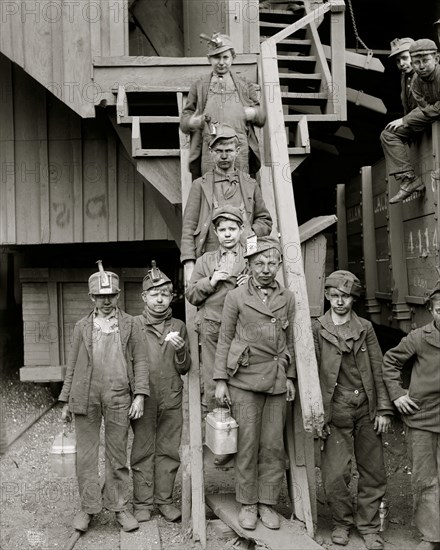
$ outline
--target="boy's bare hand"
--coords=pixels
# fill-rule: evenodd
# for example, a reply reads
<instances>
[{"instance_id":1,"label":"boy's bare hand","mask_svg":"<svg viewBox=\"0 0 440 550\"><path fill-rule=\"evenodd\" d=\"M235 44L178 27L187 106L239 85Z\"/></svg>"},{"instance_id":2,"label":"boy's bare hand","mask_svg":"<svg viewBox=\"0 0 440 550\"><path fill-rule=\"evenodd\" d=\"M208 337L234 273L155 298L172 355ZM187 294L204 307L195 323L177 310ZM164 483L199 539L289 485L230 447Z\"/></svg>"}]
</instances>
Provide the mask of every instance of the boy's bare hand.
<instances>
[{"instance_id":1,"label":"boy's bare hand","mask_svg":"<svg viewBox=\"0 0 440 550\"><path fill-rule=\"evenodd\" d=\"M61 417L63 421L66 422L70 422L72 419L72 413L70 412L68 403L67 403L63 405Z\"/></svg>"},{"instance_id":2,"label":"boy's bare hand","mask_svg":"<svg viewBox=\"0 0 440 550\"><path fill-rule=\"evenodd\" d=\"M230 405L231 405L231 400L228 387L226 382L222 380L220 380L216 382L216 384L215 397L220 404L224 404L226 403Z\"/></svg>"},{"instance_id":3,"label":"boy's bare hand","mask_svg":"<svg viewBox=\"0 0 440 550\"><path fill-rule=\"evenodd\" d=\"M295 398L296 391L295 388L293 381L291 379L287 379L286 383L287 389L287 393L286 400L289 401L293 401Z\"/></svg>"},{"instance_id":4,"label":"boy's bare hand","mask_svg":"<svg viewBox=\"0 0 440 550\"><path fill-rule=\"evenodd\" d=\"M228 279L230 275L228 271L224 270L216 270L211 277L210 283L214 288L219 281L223 281Z\"/></svg>"},{"instance_id":5,"label":"boy's bare hand","mask_svg":"<svg viewBox=\"0 0 440 550\"><path fill-rule=\"evenodd\" d=\"M142 417L144 412L144 395L137 395L134 399L130 407L128 415L130 419L134 420L138 419Z\"/></svg>"},{"instance_id":6,"label":"boy's bare hand","mask_svg":"<svg viewBox=\"0 0 440 550\"><path fill-rule=\"evenodd\" d=\"M383 433L387 433L390 431L391 425L391 417L389 416L384 416L378 415L375 417L374 424L374 430L375 430L377 434Z\"/></svg>"},{"instance_id":7,"label":"boy's bare hand","mask_svg":"<svg viewBox=\"0 0 440 550\"><path fill-rule=\"evenodd\" d=\"M330 427L329 424L324 424L322 431L319 435L319 436L321 440L320 450L323 451L324 449L325 440L327 439L328 435L332 434L331 433Z\"/></svg>"},{"instance_id":8,"label":"boy's bare hand","mask_svg":"<svg viewBox=\"0 0 440 550\"><path fill-rule=\"evenodd\" d=\"M421 408L410 398L408 394L405 394L398 398L399 399L394 400L394 404L398 410L402 414L413 414Z\"/></svg>"},{"instance_id":9,"label":"boy's bare hand","mask_svg":"<svg viewBox=\"0 0 440 550\"><path fill-rule=\"evenodd\" d=\"M184 263L184 270L185 290L188 286L192 275L193 269L194 271L195 262L191 260L189 260Z\"/></svg>"},{"instance_id":10,"label":"boy's bare hand","mask_svg":"<svg viewBox=\"0 0 440 550\"><path fill-rule=\"evenodd\" d=\"M177 352L185 347L185 340L179 335L171 335L168 340L174 347Z\"/></svg>"},{"instance_id":11,"label":"boy's bare hand","mask_svg":"<svg viewBox=\"0 0 440 550\"><path fill-rule=\"evenodd\" d=\"M398 129L399 127L403 126L403 119L401 118L390 122L386 127L387 130L392 131Z\"/></svg>"},{"instance_id":12,"label":"boy's bare hand","mask_svg":"<svg viewBox=\"0 0 440 550\"><path fill-rule=\"evenodd\" d=\"M247 274L241 274L237 277L237 281L236 285L239 286L240 286L246 283L249 279L249 275Z\"/></svg>"}]
</instances>

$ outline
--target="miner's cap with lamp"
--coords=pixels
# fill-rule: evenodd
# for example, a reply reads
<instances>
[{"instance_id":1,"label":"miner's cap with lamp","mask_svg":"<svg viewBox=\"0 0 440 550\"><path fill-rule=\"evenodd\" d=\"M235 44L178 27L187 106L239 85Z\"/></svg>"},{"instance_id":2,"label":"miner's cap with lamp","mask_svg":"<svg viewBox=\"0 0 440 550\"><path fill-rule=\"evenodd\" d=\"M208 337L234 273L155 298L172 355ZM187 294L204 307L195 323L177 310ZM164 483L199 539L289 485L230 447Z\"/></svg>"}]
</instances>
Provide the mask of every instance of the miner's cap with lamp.
<instances>
[{"instance_id":1,"label":"miner's cap with lamp","mask_svg":"<svg viewBox=\"0 0 440 550\"><path fill-rule=\"evenodd\" d=\"M277 250L282 257L282 253L281 246L279 240L273 237L267 236L258 238L256 235L250 235L246 241L246 251L244 255L245 258L249 258L257 254L273 249Z\"/></svg>"},{"instance_id":2,"label":"miner's cap with lamp","mask_svg":"<svg viewBox=\"0 0 440 550\"><path fill-rule=\"evenodd\" d=\"M429 53L436 53L438 50L436 43L430 39L423 38L415 41L410 45L409 51L410 55L423 55Z\"/></svg>"},{"instance_id":3,"label":"miner's cap with lamp","mask_svg":"<svg viewBox=\"0 0 440 550\"><path fill-rule=\"evenodd\" d=\"M408 52L410 47L414 42L415 41L411 38L407 37L405 38L396 38L390 43L391 51L389 58L393 57L404 52Z\"/></svg>"},{"instance_id":4,"label":"miner's cap with lamp","mask_svg":"<svg viewBox=\"0 0 440 550\"><path fill-rule=\"evenodd\" d=\"M236 131L230 125L224 124L220 124L216 126L216 132L209 143L209 148L213 148L214 144L220 139L225 139L223 140L235 138L238 145L238 137Z\"/></svg>"},{"instance_id":5,"label":"miner's cap with lamp","mask_svg":"<svg viewBox=\"0 0 440 550\"><path fill-rule=\"evenodd\" d=\"M145 291L149 290L153 288L159 287L169 283L172 283L170 279L157 267L155 260L151 260L151 268L147 271L147 275L143 278L142 285L142 290Z\"/></svg>"},{"instance_id":6,"label":"miner's cap with lamp","mask_svg":"<svg viewBox=\"0 0 440 550\"><path fill-rule=\"evenodd\" d=\"M228 50L234 50L234 46L231 39L228 35L220 33L221 32L216 32L210 37L204 33L200 34L200 37L208 42L208 49L207 56L209 57L217 55L224 52Z\"/></svg>"},{"instance_id":7,"label":"miner's cap with lamp","mask_svg":"<svg viewBox=\"0 0 440 550\"><path fill-rule=\"evenodd\" d=\"M238 207L230 205L225 205L215 209L213 213L212 220L213 224L218 218L224 218L229 220L234 221L243 226L243 216L241 211Z\"/></svg>"},{"instance_id":8,"label":"miner's cap with lamp","mask_svg":"<svg viewBox=\"0 0 440 550\"><path fill-rule=\"evenodd\" d=\"M97 261L99 271L91 275L88 280L89 294L92 295L103 295L116 294L120 292L119 283L119 276L113 272L104 270L101 259Z\"/></svg>"},{"instance_id":9,"label":"miner's cap with lamp","mask_svg":"<svg viewBox=\"0 0 440 550\"><path fill-rule=\"evenodd\" d=\"M341 292L343 292L348 295L351 295L356 297L360 297L361 293L362 287L360 280L352 273L348 271L344 270L337 270L332 273L326 278L325 283L325 288L335 288Z\"/></svg>"}]
</instances>

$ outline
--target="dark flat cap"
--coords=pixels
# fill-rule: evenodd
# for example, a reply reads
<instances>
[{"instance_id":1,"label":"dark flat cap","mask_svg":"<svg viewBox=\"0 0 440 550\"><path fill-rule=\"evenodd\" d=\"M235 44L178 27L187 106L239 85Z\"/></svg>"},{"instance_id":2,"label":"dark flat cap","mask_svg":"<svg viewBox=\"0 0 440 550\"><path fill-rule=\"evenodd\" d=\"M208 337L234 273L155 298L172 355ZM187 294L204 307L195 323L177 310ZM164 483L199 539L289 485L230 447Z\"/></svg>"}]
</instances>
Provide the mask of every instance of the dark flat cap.
<instances>
[{"instance_id":1,"label":"dark flat cap","mask_svg":"<svg viewBox=\"0 0 440 550\"><path fill-rule=\"evenodd\" d=\"M437 52L437 45L433 40L424 38L414 41L409 48L409 52L411 55L418 54L433 52Z\"/></svg>"},{"instance_id":2,"label":"dark flat cap","mask_svg":"<svg viewBox=\"0 0 440 550\"><path fill-rule=\"evenodd\" d=\"M216 141L220 139L227 139L236 138L238 142L238 137L235 130L230 125L224 124L219 124L216 128L216 134L214 135L209 143L209 147L212 148Z\"/></svg>"},{"instance_id":3,"label":"dark flat cap","mask_svg":"<svg viewBox=\"0 0 440 550\"><path fill-rule=\"evenodd\" d=\"M212 218L212 223L216 220L221 217L234 221L242 225L243 223L243 216L241 210L237 207L230 205L224 205L214 210Z\"/></svg>"},{"instance_id":4,"label":"dark flat cap","mask_svg":"<svg viewBox=\"0 0 440 550\"><path fill-rule=\"evenodd\" d=\"M352 273L348 271L344 270L337 270L332 273L326 278L325 283L325 288L335 288L338 290L347 294L359 297L361 293L362 286L359 279Z\"/></svg>"}]
</instances>

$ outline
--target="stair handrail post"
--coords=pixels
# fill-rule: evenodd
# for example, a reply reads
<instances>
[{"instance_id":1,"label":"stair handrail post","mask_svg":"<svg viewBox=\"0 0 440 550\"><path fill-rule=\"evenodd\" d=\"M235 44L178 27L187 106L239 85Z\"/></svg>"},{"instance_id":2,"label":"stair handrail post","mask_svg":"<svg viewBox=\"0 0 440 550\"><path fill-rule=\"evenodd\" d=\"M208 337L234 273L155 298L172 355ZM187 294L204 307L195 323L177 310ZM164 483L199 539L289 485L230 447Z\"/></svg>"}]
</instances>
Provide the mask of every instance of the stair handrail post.
<instances>
[{"instance_id":1,"label":"stair handrail post","mask_svg":"<svg viewBox=\"0 0 440 550\"><path fill-rule=\"evenodd\" d=\"M295 294L295 311L293 321L295 329L295 340L294 344L297 367L298 385L302 408L304 428L307 432L321 429L325 420L312 332L305 276L304 272L299 231L294 199L289 158L278 71L276 42L272 37L261 44L261 59L263 79L263 94L267 115L267 124L270 137L269 143L271 159L272 179L284 260L283 269L285 284Z\"/></svg>"},{"instance_id":2,"label":"stair handrail post","mask_svg":"<svg viewBox=\"0 0 440 550\"><path fill-rule=\"evenodd\" d=\"M347 104L346 81L346 64L345 41L345 4L344 0L331 0L330 5L331 15L330 19L331 61L331 67L332 81L330 84L328 92L329 102L333 102L333 112L338 115L338 119L343 121L347 120Z\"/></svg>"}]
</instances>

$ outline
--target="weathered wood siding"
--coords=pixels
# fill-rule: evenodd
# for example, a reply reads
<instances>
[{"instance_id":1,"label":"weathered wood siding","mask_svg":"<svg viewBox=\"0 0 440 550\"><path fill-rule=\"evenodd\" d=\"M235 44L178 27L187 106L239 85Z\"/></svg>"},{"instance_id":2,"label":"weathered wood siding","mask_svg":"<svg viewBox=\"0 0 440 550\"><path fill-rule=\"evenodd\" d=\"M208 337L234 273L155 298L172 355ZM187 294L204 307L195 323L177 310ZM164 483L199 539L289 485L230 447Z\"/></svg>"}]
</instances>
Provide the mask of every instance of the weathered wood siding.
<instances>
[{"instance_id":1,"label":"weathered wood siding","mask_svg":"<svg viewBox=\"0 0 440 550\"><path fill-rule=\"evenodd\" d=\"M92 81L91 76L92 59L96 56L115 56L128 55L128 23L127 0L95 0L91 1L43 0L16 0L0 3L0 52L17 64L76 112L84 117L94 117L93 97L99 92Z\"/></svg>"},{"instance_id":2,"label":"weathered wood siding","mask_svg":"<svg viewBox=\"0 0 440 550\"><path fill-rule=\"evenodd\" d=\"M19 68L4 57L0 56L0 193L0 244L37 244L156 240L171 239L166 225L155 204L153 189L137 171L104 113L99 113L96 120L82 119Z\"/></svg>"}]
</instances>

